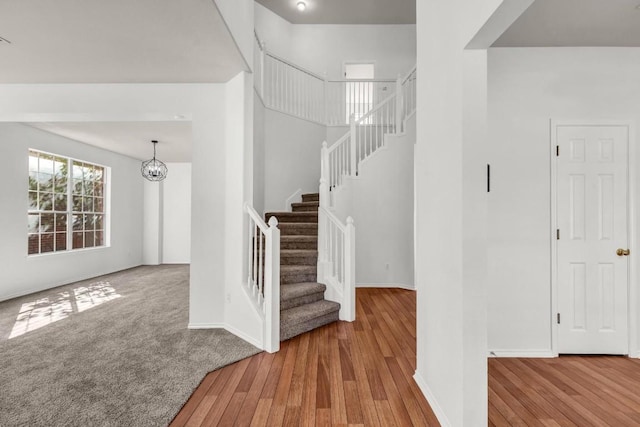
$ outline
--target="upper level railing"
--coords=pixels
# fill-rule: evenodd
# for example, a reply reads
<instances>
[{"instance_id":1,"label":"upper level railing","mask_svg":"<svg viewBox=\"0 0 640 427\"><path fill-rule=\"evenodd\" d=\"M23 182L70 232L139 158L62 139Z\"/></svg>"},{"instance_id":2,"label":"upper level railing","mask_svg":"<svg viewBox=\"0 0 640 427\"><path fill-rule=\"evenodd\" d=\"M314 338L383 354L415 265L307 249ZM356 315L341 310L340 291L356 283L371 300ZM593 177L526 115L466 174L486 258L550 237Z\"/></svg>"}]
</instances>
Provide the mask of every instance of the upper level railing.
<instances>
[{"instance_id":1,"label":"upper level railing","mask_svg":"<svg viewBox=\"0 0 640 427\"><path fill-rule=\"evenodd\" d=\"M280 342L280 231L277 227L278 223L276 217L271 217L267 225L249 203L245 203L245 211L248 216L248 232L246 237L248 241L248 261L246 291L258 310L263 320L263 342L264 350L271 353L278 351Z\"/></svg>"},{"instance_id":2,"label":"upper level railing","mask_svg":"<svg viewBox=\"0 0 640 427\"><path fill-rule=\"evenodd\" d=\"M254 73L255 89L268 108L318 123L333 126L349 126L352 115L357 120L366 114L373 108L395 91L396 80L384 79L364 79L328 80L324 77L269 52L266 46L254 31Z\"/></svg>"}]
</instances>

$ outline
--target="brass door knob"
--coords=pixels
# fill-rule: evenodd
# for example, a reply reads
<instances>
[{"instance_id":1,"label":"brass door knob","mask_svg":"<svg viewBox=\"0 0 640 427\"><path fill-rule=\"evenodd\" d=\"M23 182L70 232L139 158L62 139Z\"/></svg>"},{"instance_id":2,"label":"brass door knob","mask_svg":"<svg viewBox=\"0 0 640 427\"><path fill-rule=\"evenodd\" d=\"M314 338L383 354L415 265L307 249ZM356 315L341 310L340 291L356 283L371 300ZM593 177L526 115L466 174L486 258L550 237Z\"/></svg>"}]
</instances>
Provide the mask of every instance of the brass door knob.
<instances>
[{"instance_id":1,"label":"brass door knob","mask_svg":"<svg viewBox=\"0 0 640 427\"><path fill-rule=\"evenodd\" d=\"M619 256L628 256L630 254L630 250L629 249L625 249L619 248L618 250L617 248L616 254Z\"/></svg>"}]
</instances>

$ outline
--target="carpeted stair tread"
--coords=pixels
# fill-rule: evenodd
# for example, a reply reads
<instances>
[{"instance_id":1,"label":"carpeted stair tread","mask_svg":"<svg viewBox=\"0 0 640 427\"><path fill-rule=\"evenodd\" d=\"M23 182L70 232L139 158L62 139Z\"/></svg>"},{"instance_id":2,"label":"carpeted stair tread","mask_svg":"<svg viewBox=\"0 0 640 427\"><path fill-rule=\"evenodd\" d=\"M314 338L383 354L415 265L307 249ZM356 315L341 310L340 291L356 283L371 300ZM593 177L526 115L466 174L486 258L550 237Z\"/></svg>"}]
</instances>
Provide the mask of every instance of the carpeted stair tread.
<instances>
[{"instance_id":1,"label":"carpeted stair tread","mask_svg":"<svg viewBox=\"0 0 640 427\"><path fill-rule=\"evenodd\" d=\"M292 235L288 236L284 235L281 235L281 250L302 249L317 250L317 236Z\"/></svg>"},{"instance_id":2,"label":"carpeted stair tread","mask_svg":"<svg viewBox=\"0 0 640 427\"><path fill-rule=\"evenodd\" d=\"M283 285L280 288L281 299L280 306L281 311L307 304L322 300L324 299L324 293L326 289L326 286L322 284L314 282L304 282L302 283L298 283Z\"/></svg>"},{"instance_id":3,"label":"carpeted stair tread","mask_svg":"<svg viewBox=\"0 0 640 427\"><path fill-rule=\"evenodd\" d=\"M281 285L285 285L294 283L305 282L312 282L317 280L317 265L281 265L280 271L281 281Z\"/></svg>"},{"instance_id":4,"label":"carpeted stair tread","mask_svg":"<svg viewBox=\"0 0 640 427\"><path fill-rule=\"evenodd\" d=\"M292 308L282 311L280 315L281 331L281 340L286 340L303 333L336 321L339 319L339 314L340 304L331 301L321 300L316 302Z\"/></svg>"},{"instance_id":5,"label":"carpeted stair tread","mask_svg":"<svg viewBox=\"0 0 640 427\"><path fill-rule=\"evenodd\" d=\"M302 201L304 202L319 201L319 193L309 193L305 194L302 194Z\"/></svg>"},{"instance_id":6,"label":"carpeted stair tread","mask_svg":"<svg viewBox=\"0 0 640 427\"><path fill-rule=\"evenodd\" d=\"M318 252L314 249L287 249L285 250L281 250L280 257L281 255L281 265L302 265L317 266Z\"/></svg>"},{"instance_id":7,"label":"carpeted stair tread","mask_svg":"<svg viewBox=\"0 0 640 427\"><path fill-rule=\"evenodd\" d=\"M311 202L291 203L293 213L294 212L317 212L317 211L319 207L319 202L317 201L313 201Z\"/></svg>"},{"instance_id":8,"label":"carpeted stair tread","mask_svg":"<svg viewBox=\"0 0 640 427\"><path fill-rule=\"evenodd\" d=\"M286 300L298 298L304 296L315 293L322 292L326 291L326 285L320 283L314 282L302 282L300 283L290 284L281 286L281 300Z\"/></svg>"},{"instance_id":9,"label":"carpeted stair tread","mask_svg":"<svg viewBox=\"0 0 640 427\"><path fill-rule=\"evenodd\" d=\"M292 223L288 223L283 223L277 225L280 230L282 235L288 236L293 235L300 235L317 236L318 224L316 223L304 223L300 222Z\"/></svg>"},{"instance_id":10,"label":"carpeted stair tread","mask_svg":"<svg viewBox=\"0 0 640 427\"><path fill-rule=\"evenodd\" d=\"M269 212L265 214L265 220L267 223L269 219L274 216L277 218L279 224L286 223L318 223L318 212Z\"/></svg>"}]
</instances>

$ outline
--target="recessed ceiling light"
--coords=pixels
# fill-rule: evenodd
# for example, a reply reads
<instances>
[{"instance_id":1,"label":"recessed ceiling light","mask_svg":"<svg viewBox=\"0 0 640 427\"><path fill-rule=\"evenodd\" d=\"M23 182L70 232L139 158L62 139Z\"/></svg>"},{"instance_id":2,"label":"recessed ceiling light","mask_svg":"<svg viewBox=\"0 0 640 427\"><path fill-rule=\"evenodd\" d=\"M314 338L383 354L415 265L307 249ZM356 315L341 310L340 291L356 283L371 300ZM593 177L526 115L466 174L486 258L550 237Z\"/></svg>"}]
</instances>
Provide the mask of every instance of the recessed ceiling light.
<instances>
[{"instance_id":1,"label":"recessed ceiling light","mask_svg":"<svg viewBox=\"0 0 640 427\"><path fill-rule=\"evenodd\" d=\"M302 1L299 1L296 6L299 11L301 12L305 10L306 8L306 3Z\"/></svg>"}]
</instances>

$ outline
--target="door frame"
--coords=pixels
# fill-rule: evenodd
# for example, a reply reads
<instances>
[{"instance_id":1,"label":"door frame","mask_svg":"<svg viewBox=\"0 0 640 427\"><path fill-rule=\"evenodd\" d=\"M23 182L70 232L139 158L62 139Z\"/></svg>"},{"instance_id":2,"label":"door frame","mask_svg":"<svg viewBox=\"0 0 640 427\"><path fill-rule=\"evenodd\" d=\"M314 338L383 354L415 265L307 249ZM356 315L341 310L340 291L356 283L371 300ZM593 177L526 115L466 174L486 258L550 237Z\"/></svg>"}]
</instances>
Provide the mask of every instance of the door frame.
<instances>
[{"instance_id":1,"label":"door frame","mask_svg":"<svg viewBox=\"0 0 640 427\"><path fill-rule=\"evenodd\" d=\"M636 231L636 220L635 216L636 208L636 165L638 161L638 151L635 146L635 120L628 119L614 120L597 120L589 119L567 120L550 119L550 143L549 150L550 172L550 194L551 198L550 211L550 219L551 274L550 280L551 284L551 311L550 315L551 325L551 351L554 357L558 357L558 325L556 319L556 313L558 313L558 290L557 241L555 237L557 226L557 159L555 147L557 143L557 134L556 129L560 126L617 126L626 127L628 131L628 156L627 161L628 173L627 177L628 183L627 188L628 208L627 227L629 247L633 253L640 255L640 248ZM632 358L640 358L640 353L638 349L637 303L638 293L636 287L637 268L635 259L631 258L628 264L628 281L627 285L628 305L628 356Z\"/></svg>"}]
</instances>

